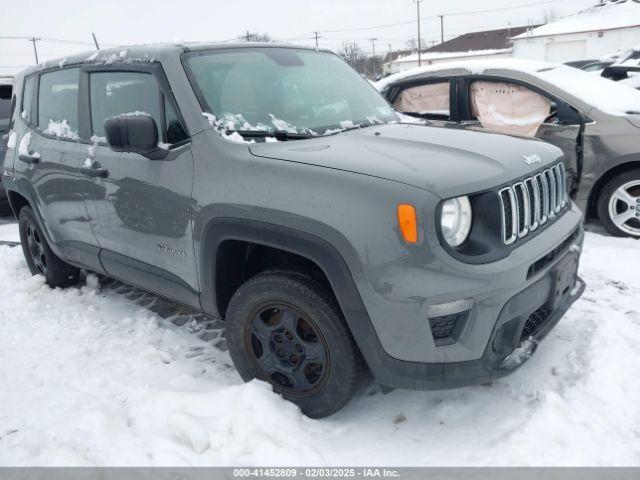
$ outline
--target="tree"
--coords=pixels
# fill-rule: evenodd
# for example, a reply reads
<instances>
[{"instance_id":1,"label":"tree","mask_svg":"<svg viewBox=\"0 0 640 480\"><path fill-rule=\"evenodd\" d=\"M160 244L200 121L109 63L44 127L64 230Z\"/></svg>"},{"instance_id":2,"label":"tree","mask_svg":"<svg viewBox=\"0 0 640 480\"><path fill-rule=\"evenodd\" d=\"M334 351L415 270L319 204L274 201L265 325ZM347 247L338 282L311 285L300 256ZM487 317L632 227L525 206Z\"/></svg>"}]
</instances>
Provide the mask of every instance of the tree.
<instances>
[{"instance_id":1,"label":"tree","mask_svg":"<svg viewBox=\"0 0 640 480\"><path fill-rule=\"evenodd\" d=\"M418 47L418 42L416 38L410 38L410 39L406 41L406 47L413 51L417 51ZM421 45L422 49L428 48L426 46L426 40L422 38L421 39Z\"/></svg>"},{"instance_id":2,"label":"tree","mask_svg":"<svg viewBox=\"0 0 640 480\"><path fill-rule=\"evenodd\" d=\"M357 42L353 41L354 42L344 42L338 54L346 60L351 66L357 70L361 68L365 55L362 49Z\"/></svg>"},{"instance_id":3,"label":"tree","mask_svg":"<svg viewBox=\"0 0 640 480\"><path fill-rule=\"evenodd\" d=\"M265 42L267 43L272 41L271 37L265 33L259 33L247 31L246 33L238 37L239 38L247 42Z\"/></svg>"}]
</instances>

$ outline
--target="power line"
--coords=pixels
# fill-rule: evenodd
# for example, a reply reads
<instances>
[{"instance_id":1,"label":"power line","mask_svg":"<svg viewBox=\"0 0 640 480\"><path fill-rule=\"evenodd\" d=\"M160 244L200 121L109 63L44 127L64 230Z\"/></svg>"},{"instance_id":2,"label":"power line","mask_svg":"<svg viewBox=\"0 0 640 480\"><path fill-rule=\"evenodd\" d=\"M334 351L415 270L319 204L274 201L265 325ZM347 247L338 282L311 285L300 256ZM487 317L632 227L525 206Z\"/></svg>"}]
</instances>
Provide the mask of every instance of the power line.
<instances>
[{"instance_id":1,"label":"power line","mask_svg":"<svg viewBox=\"0 0 640 480\"><path fill-rule=\"evenodd\" d=\"M512 10L549 4L556 3L560 1L569 1L567 0L545 0L526 4L504 7L480 10L461 12L444 13L443 16L458 16L471 15L501 11ZM416 23L416 20L409 20L395 23L380 25L347 29L329 30L322 30L321 33L341 33L361 31L386 28ZM442 15L429 15L431 16L420 17L420 20L436 19Z\"/></svg>"}]
</instances>

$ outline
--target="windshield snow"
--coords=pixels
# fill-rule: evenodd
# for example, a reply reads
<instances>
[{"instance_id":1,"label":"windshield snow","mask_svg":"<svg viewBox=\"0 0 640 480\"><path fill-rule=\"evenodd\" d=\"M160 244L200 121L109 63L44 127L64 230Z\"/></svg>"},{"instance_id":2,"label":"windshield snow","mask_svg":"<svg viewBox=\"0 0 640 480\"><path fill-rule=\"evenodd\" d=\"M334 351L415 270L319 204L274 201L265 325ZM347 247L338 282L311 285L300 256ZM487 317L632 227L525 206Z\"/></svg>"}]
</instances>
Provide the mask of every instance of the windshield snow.
<instances>
[{"instance_id":1,"label":"windshield snow","mask_svg":"<svg viewBox=\"0 0 640 480\"><path fill-rule=\"evenodd\" d=\"M353 128L398 121L396 114L384 99L359 75L337 56L318 51L268 47L270 48L248 48L189 53L186 63L196 84L199 95L207 110L221 121L228 132L285 132L291 134L326 135Z\"/></svg>"}]
</instances>

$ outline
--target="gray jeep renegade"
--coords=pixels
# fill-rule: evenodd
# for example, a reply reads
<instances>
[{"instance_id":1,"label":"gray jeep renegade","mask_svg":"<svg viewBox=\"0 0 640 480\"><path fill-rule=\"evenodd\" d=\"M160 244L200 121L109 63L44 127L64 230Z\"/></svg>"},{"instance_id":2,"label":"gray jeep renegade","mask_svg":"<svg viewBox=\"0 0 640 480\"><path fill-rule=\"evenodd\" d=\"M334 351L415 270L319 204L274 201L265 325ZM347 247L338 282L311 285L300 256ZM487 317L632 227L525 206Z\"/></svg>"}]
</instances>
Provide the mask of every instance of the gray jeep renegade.
<instances>
[{"instance_id":1,"label":"gray jeep renegade","mask_svg":"<svg viewBox=\"0 0 640 480\"><path fill-rule=\"evenodd\" d=\"M576 273L583 239L581 214L567 196L561 150L546 143L483 132L458 131L413 124L399 114L363 79L335 54L310 49L247 43L239 45L171 45L131 47L76 56L26 70L16 77L17 106L10 125L13 135L4 165L3 182L19 223L22 246L31 273L43 275L52 288L73 285L83 268L123 280L226 321L226 335L231 357L242 379L262 378L313 418L333 414L349 400L368 373L389 388L442 389L486 382L516 370L585 289Z\"/></svg>"}]
</instances>

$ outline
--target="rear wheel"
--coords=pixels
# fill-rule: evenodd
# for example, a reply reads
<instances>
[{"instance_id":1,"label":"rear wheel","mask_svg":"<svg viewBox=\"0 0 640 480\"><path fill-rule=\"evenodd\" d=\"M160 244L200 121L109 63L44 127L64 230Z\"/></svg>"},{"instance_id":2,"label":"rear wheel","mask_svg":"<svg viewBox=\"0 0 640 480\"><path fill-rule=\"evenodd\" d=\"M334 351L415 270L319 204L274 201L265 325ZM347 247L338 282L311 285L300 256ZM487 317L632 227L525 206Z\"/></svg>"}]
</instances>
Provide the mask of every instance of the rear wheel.
<instances>
[{"instance_id":1,"label":"rear wheel","mask_svg":"<svg viewBox=\"0 0 640 480\"><path fill-rule=\"evenodd\" d=\"M232 298L227 311L227 340L231 356L238 371L245 381L256 378L269 382L277 392L298 405L306 415L316 418L330 415L340 409L354 394L362 380L363 362L339 310L332 297L323 286L305 275L287 272L270 271L262 273L249 280L239 288Z\"/></svg>"},{"instance_id":2,"label":"rear wheel","mask_svg":"<svg viewBox=\"0 0 640 480\"><path fill-rule=\"evenodd\" d=\"M634 169L615 176L604 185L601 191L598 202L598 214L603 226L614 236L628 236L640 238L640 169Z\"/></svg>"},{"instance_id":3,"label":"rear wheel","mask_svg":"<svg viewBox=\"0 0 640 480\"><path fill-rule=\"evenodd\" d=\"M45 238L34 214L31 208L25 206L20 210L19 217L19 231L23 252L30 271L34 275L43 275L48 285L52 287L68 287L78 282L80 270L68 264L55 255L49 246Z\"/></svg>"}]
</instances>

